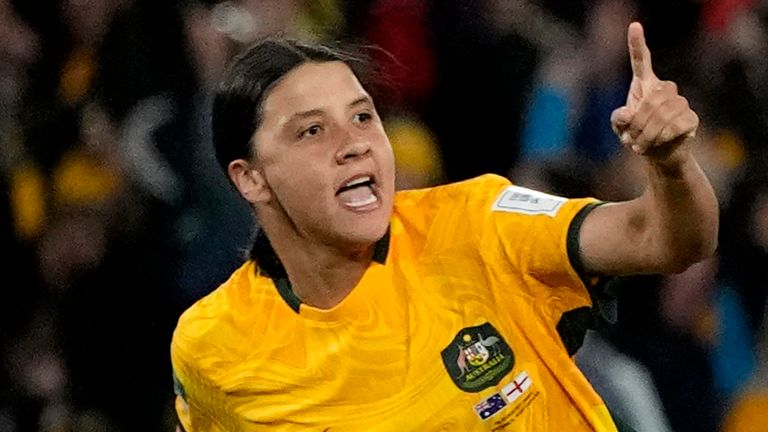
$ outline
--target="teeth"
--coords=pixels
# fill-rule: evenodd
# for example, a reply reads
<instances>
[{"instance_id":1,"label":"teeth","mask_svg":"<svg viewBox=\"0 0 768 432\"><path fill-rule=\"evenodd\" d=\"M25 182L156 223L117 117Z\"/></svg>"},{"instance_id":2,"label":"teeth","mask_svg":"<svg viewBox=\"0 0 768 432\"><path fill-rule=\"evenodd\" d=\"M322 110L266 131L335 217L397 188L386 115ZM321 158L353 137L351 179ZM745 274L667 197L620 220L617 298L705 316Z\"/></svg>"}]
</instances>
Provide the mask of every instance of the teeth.
<instances>
[{"instance_id":1,"label":"teeth","mask_svg":"<svg viewBox=\"0 0 768 432\"><path fill-rule=\"evenodd\" d=\"M370 176L365 176L350 181L343 186L346 187L351 187L360 184L368 182L371 180Z\"/></svg>"},{"instance_id":2,"label":"teeth","mask_svg":"<svg viewBox=\"0 0 768 432\"><path fill-rule=\"evenodd\" d=\"M354 201L347 203L348 206L354 208L361 207L375 202L379 199L374 195L372 193L369 197L363 200L359 201Z\"/></svg>"}]
</instances>

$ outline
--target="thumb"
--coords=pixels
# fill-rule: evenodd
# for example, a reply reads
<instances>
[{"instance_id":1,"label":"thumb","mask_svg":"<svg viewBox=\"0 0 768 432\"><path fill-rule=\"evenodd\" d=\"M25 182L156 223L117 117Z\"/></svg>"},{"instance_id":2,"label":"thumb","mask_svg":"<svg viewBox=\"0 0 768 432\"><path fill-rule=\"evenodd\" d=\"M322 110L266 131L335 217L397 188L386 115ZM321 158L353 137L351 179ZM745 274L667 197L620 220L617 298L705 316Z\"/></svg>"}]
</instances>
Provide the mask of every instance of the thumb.
<instances>
[{"instance_id":1,"label":"thumb","mask_svg":"<svg viewBox=\"0 0 768 432\"><path fill-rule=\"evenodd\" d=\"M612 128L615 134L621 138L624 133L629 133L626 130L630 123L635 113L626 106L622 106L614 110L611 115L610 119Z\"/></svg>"}]
</instances>

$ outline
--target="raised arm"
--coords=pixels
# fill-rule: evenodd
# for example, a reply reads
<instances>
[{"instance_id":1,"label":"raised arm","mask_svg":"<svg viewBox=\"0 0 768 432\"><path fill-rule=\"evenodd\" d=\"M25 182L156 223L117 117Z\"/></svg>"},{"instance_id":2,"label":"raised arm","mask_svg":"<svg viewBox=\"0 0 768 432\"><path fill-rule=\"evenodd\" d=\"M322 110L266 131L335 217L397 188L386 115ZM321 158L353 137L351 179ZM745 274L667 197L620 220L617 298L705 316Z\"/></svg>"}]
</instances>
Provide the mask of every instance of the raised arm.
<instances>
[{"instance_id":1,"label":"raised arm","mask_svg":"<svg viewBox=\"0 0 768 432\"><path fill-rule=\"evenodd\" d=\"M603 205L592 211L583 222L579 236L582 262L586 271L593 274L617 275L621 274L681 272L691 265L711 255L716 248L718 225L718 204L711 185L692 154L692 147L696 142L696 132L699 122L698 116L691 110L686 99L678 94L677 87L673 82L659 80L652 69L650 52L646 44L642 26L634 22L628 28L628 43L633 75L626 105L615 110L611 117L611 124L623 144L646 161L647 185L643 194L634 200Z\"/></svg>"}]
</instances>

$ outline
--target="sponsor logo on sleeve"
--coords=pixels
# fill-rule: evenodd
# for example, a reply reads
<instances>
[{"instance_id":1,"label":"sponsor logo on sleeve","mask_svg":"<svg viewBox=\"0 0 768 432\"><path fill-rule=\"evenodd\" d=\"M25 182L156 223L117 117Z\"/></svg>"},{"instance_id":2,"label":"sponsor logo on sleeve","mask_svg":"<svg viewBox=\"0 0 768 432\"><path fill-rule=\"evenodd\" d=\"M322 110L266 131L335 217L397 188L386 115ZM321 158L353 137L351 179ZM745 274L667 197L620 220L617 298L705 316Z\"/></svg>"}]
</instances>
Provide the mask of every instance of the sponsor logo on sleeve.
<instances>
[{"instance_id":1,"label":"sponsor logo on sleeve","mask_svg":"<svg viewBox=\"0 0 768 432\"><path fill-rule=\"evenodd\" d=\"M556 215L562 205L568 199L517 186L509 186L502 192L492 206L492 210L496 211L534 215L544 214L552 217Z\"/></svg>"}]
</instances>

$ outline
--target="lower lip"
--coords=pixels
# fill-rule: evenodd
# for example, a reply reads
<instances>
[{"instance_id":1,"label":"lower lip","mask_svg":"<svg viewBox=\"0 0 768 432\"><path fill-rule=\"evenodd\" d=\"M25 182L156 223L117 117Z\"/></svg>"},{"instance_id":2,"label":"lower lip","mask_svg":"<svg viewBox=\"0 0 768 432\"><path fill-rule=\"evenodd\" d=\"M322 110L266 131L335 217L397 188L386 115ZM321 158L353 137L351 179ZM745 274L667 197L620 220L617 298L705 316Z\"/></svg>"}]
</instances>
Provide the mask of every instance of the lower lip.
<instances>
[{"instance_id":1,"label":"lower lip","mask_svg":"<svg viewBox=\"0 0 768 432\"><path fill-rule=\"evenodd\" d=\"M350 206L342 202L341 204L344 208L353 212L364 213L372 211L377 209L381 207L381 202L382 198L377 187L373 186L372 188L373 194L376 198L376 200L368 204L360 206Z\"/></svg>"}]
</instances>

